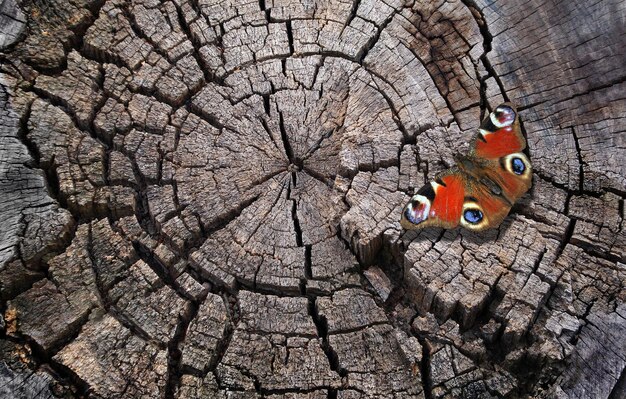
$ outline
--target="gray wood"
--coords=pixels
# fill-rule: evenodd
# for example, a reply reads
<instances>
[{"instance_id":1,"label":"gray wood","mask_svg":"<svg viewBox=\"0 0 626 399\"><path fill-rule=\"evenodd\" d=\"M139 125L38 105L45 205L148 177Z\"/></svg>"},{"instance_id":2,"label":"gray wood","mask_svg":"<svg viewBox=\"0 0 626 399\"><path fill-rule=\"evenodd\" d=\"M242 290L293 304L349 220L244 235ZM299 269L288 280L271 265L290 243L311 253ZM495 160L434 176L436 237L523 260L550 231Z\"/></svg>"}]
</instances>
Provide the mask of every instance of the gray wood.
<instances>
[{"instance_id":1,"label":"gray wood","mask_svg":"<svg viewBox=\"0 0 626 399\"><path fill-rule=\"evenodd\" d=\"M22 36L26 27L26 16L20 7L17 1L13 0L1 0L0 5L0 49L4 50L19 40Z\"/></svg>"},{"instance_id":2,"label":"gray wood","mask_svg":"<svg viewBox=\"0 0 626 399\"><path fill-rule=\"evenodd\" d=\"M626 233L624 229L626 185L625 2L612 0L593 3L464 0L423 2L366 0L293 1L93 0L0 1L0 397L60 397L233 398L621 398L626 396ZM399 225L400 209L414 191L452 164L454 153L466 151L482 116L506 99L518 106L534 170L533 187L498 228L478 234L463 230L404 232Z\"/></svg>"}]
</instances>

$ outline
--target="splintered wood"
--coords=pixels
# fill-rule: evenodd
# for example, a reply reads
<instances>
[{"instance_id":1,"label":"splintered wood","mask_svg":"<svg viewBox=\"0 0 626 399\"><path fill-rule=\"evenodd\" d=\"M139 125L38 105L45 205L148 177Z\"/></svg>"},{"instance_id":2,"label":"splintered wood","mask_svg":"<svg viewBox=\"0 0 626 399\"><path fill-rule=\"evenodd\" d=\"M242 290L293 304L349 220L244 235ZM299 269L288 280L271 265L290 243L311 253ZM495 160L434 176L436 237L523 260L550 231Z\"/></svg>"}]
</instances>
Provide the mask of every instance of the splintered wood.
<instances>
[{"instance_id":1,"label":"splintered wood","mask_svg":"<svg viewBox=\"0 0 626 399\"><path fill-rule=\"evenodd\" d=\"M626 183L626 88L624 67L626 2L611 0L592 3L362 0L295 1L95 0L0 1L0 397L292 398L369 398L622 397L625 391L626 343L626 234L624 230ZM533 187L498 228L481 233L458 230L402 231L399 222L401 208L417 188L453 164L454 153L466 151L483 115L505 99L518 106L534 170Z\"/></svg>"}]
</instances>

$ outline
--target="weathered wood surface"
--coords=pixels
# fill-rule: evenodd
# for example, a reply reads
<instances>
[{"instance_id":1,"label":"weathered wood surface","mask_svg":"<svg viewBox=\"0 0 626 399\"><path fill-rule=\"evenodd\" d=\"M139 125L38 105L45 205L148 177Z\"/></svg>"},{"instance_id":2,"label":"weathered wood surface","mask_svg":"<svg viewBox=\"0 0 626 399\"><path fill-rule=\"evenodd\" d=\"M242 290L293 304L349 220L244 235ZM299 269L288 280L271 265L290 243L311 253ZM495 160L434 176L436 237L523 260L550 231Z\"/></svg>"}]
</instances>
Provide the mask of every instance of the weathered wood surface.
<instances>
[{"instance_id":1,"label":"weathered wood surface","mask_svg":"<svg viewBox=\"0 0 626 399\"><path fill-rule=\"evenodd\" d=\"M495 397L626 398L626 235L624 228L626 185L626 3L616 0L594 2L460 1L412 2L377 0L337 1L83 0L0 1L0 396L5 397L296 398L491 398ZM498 229L479 234L460 230L403 232L398 224L400 208L415 188L451 164L453 152L464 150L484 112L506 98L519 106L535 172L533 188Z\"/></svg>"}]
</instances>

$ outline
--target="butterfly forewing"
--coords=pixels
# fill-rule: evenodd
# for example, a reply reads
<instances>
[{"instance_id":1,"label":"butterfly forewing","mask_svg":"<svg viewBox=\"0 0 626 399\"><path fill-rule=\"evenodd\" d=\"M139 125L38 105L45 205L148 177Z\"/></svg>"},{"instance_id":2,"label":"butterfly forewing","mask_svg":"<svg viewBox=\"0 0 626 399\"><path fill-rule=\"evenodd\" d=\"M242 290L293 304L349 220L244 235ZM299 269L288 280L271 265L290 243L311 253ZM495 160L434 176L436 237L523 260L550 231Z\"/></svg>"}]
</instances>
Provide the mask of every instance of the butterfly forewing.
<instances>
[{"instance_id":1,"label":"butterfly forewing","mask_svg":"<svg viewBox=\"0 0 626 399\"><path fill-rule=\"evenodd\" d=\"M426 227L434 227L453 228L458 225L460 216L462 212L466 184L465 177L457 168L453 168L438 175L435 180L427 183L414 195L404 208L402 213L401 222L402 226L406 229L418 229Z\"/></svg>"},{"instance_id":2,"label":"butterfly forewing","mask_svg":"<svg viewBox=\"0 0 626 399\"><path fill-rule=\"evenodd\" d=\"M459 225L472 230L482 230L498 226L506 216L513 205L532 185L532 168L528 157L522 152L526 146L526 142L521 132L517 111L510 103L504 103L495 108L483 122L470 146L470 154L466 157L459 157L458 166L445 171L438 175L434 181L428 183L415 194L404 208L401 217L401 225L406 229L419 229L427 227L453 228Z\"/></svg>"},{"instance_id":3,"label":"butterfly forewing","mask_svg":"<svg viewBox=\"0 0 626 399\"><path fill-rule=\"evenodd\" d=\"M495 108L485 119L480 126L478 133L472 142L470 154L476 157L487 159L496 159L514 153L523 151L526 147L526 142L520 128L519 119L516 109L509 103L504 103Z\"/></svg>"}]
</instances>

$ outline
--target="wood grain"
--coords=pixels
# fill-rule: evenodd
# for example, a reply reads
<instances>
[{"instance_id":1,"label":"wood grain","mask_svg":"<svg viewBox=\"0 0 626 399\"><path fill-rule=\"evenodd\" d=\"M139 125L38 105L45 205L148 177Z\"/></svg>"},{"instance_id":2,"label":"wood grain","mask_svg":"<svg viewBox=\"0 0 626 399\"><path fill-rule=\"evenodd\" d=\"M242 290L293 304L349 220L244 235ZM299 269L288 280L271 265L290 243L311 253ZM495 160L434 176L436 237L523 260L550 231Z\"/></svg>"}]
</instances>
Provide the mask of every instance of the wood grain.
<instances>
[{"instance_id":1,"label":"wood grain","mask_svg":"<svg viewBox=\"0 0 626 399\"><path fill-rule=\"evenodd\" d=\"M0 1L0 396L19 398L77 397L215 398L621 398L626 396L626 234L624 229L626 185L625 3L617 0L590 2L330 0L322 1L74 0ZM399 225L400 209L416 189L453 163L453 154L466 151L482 116L504 100L518 106L534 170L533 187L498 228L481 233L434 229L406 233Z\"/></svg>"}]
</instances>

